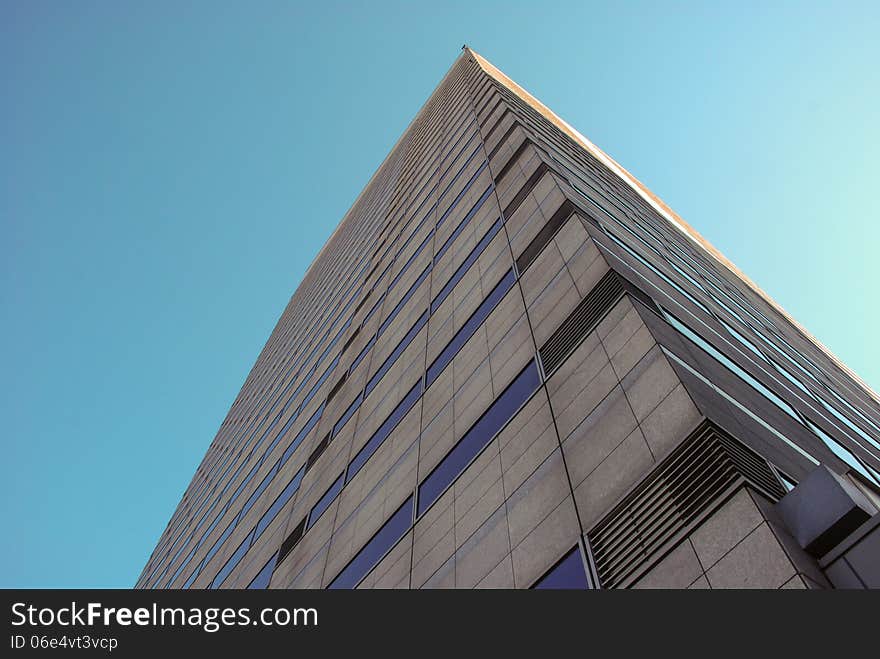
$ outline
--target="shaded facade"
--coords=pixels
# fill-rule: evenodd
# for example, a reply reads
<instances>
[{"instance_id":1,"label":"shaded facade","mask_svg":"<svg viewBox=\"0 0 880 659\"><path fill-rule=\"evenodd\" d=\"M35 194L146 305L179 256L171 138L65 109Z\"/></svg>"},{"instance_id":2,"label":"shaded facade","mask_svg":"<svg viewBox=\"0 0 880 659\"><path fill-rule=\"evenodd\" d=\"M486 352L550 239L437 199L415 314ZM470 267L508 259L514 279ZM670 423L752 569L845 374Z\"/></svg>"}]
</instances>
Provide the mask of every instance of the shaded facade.
<instances>
[{"instance_id":1,"label":"shaded facade","mask_svg":"<svg viewBox=\"0 0 880 659\"><path fill-rule=\"evenodd\" d=\"M272 333L136 584L154 588L710 587L819 588L880 586L880 408L876 395L691 228L617 164L475 52L465 48L314 261Z\"/></svg>"}]
</instances>

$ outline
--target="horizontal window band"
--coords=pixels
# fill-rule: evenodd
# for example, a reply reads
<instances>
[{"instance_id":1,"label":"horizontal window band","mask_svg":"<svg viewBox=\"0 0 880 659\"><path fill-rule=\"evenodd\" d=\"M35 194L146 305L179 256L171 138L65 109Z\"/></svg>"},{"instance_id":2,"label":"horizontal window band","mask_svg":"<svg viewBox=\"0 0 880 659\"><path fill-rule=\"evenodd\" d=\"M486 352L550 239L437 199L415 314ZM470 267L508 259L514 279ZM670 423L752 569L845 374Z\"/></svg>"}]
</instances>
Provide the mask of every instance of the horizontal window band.
<instances>
[{"instance_id":1,"label":"horizontal window band","mask_svg":"<svg viewBox=\"0 0 880 659\"><path fill-rule=\"evenodd\" d=\"M324 384L331 374L336 364L334 363L332 367L325 370L318 382L315 383L312 388L304 403L307 404L315 394L316 391ZM347 374L340 378L329 392L328 399L329 400L335 397L341 389L347 379ZM372 291L362 298L358 302L358 310L360 310L371 296ZM309 423L307 428L303 428L303 436L313 429L313 425ZM350 336L345 345L345 349L349 347L353 341L354 336ZM336 338L335 336L334 341L341 340L343 336L343 332L338 332ZM491 186L484 194L487 198L491 193ZM308 377L301 383L300 387L308 381ZM286 459L290 457L290 452L286 452ZM377 302L376 309L380 308L380 303ZM359 331L359 327L355 332L355 335ZM301 403L300 407L304 407L305 405ZM387 323L382 324L387 328ZM366 265L365 269L370 266ZM374 268L373 272L378 268ZM483 167L487 166L484 163ZM387 269L390 266L386 266ZM324 404L326 405L326 399Z\"/></svg>"},{"instance_id":2,"label":"horizontal window band","mask_svg":"<svg viewBox=\"0 0 880 659\"><path fill-rule=\"evenodd\" d=\"M517 376L498 397L420 484L418 490L417 518L421 516L459 476L471 462L519 410L522 406L540 386L541 380L535 361L531 360Z\"/></svg>"},{"instance_id":3,"label":"horizontal window band","mask_svg":"<svg viewBox=\"0 0 880 659\"><path fill-rule=\"evenodd\" d=\"M514 198L504 210L504 214L505 220L511 217L545 174L552 171L546 163L542 162L529 178Z\"/></svg>"}]
</instances>

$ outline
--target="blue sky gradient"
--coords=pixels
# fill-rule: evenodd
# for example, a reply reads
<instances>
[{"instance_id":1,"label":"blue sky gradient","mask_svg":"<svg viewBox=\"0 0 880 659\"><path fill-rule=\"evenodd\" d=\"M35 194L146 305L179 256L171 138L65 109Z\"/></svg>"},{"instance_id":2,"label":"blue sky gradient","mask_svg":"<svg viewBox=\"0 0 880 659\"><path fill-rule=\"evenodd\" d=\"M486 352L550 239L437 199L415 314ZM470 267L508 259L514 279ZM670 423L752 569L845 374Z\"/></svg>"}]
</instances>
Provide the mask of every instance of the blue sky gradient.
<instances>
[{"instance_id":1,"label":"blue sky gradient","mask_svg":"<svg viewBox=\"0 0 880 659\"><path fill-rule=\"evenodd\" d=\"M877 182L880 178L880 2L480 2L406 3L178 2L0 1L0 330L3 534L0 587L127 587L133 584L282 310L312 258L467 42L630 170L713 243L876 389L880 384L880 350L877 343L880 222Z\"/></svg>"}]
</instances>

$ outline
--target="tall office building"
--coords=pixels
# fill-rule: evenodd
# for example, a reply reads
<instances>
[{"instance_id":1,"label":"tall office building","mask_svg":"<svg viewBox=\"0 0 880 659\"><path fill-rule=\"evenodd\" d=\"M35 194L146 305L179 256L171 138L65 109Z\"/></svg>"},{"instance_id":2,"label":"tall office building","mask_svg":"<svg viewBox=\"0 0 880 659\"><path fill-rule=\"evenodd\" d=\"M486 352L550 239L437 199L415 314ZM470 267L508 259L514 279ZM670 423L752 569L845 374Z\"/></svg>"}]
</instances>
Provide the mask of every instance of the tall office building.
<instances>
[{"instance_id":1,"label":"tall office building","mask_svg":"<svg viewBox=\"0 0 880 659\"><path fill-rule=\"evenodd\" d=\"M465 48L317 256L279 320L137 582L138 587L173 588L522 588L727 587L808 588L880 586L880 406L876 395L696 232L619 165L479 55Z\"/></svg>"}]
</instances>

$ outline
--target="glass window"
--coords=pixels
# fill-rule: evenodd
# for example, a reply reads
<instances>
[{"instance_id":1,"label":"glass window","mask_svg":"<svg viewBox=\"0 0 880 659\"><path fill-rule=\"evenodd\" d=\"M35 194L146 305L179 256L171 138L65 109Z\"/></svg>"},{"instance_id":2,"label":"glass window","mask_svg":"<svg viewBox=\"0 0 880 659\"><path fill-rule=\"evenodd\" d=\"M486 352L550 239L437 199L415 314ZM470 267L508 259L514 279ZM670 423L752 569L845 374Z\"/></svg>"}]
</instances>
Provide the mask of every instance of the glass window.
<instances>
[{"instance_id":1,"label":"glass window","mask_svg":"<svg viewBox=\"0 0 880 659\"><path fill-rule=\"evenodd\" d=\"M352 363L349 369L349 374L353 373L354 371L366 355L376 342L376 335L373 336L367 343Z\"/></svg>"},{"instance_id":2,"label":"glass window","mask_svg":"<svg viewBox=\"0 0 880 659\"><path fill-rule=\"evenodd\" d=\"M425 280L430 272L433 264L430 262L414 283L410 287L388 316L383 322L380 327L377 334L381 335L393 321L406 303L418 288Z\"/></svg>"},{"instance_id":3,"label":"glass window","mask_svg":"<svg viewBox=\"0 0 880 659\"><path fill-rule=\"evenodd\" d=\"M343 414L333 427L333 437L337 436L341 430L359 408L363 400L363 392L361 392Z\"/></svg>"},{"instance_id":4,"label":"glass window","mask_svg":"<svg viewBox=\"0 0 880 659\"><path fill-rule=\"evenodd\" d=\"M432 384L457 353L464 344L478 328L496 305L512 287L515 282L515 274L511 268L485 299L429 367L427 371L426 388Z\"/></svg>"},{"instance_id":5,"label":"glass window","mask_svg":"<svg viewBox=\"0 0 880 659\"><path fill-rule=\"evenodd\" d=\"M180 564L175 572L169 581L165 585L166 588L170 587L171 585L190 562L194 555L198 547L195 545L189 554L184 561ZM172 560L169 565L173 563Z\"/></svg>"},{"instance_id":6,"label":"glass window","mask_svg":"<svg viewBox=\"0 0 880 659\"><path fill-rule=\"evenodd\" d=\"M341 490L344 484L344 471L328 489L311 510L308 519L307 528L311 528L334 500Z\"/></svg>"},{"instance_id":7,"label":"glass window","mask_svg":"<svg viewBox=\"0 0 880 659\"><path fill-rule=\"evenodd\" d=\"M780 409L799 423L802 423L800 418L790 405L773 392L695 332L664 309L664 314L669 322L680 332L750 385Z\"/></svg>"},{"instance_id":8,"label":"glass window","mask_svg":"<svg viewBox=\"0 0 880 659\"><path fill-rule=\"evenodd\" d=\"M397 424L419 399L422 393L422 383L421 378L412 388L382 424L349 464L346 483L351 481L356 474L390 434Z\"/></svg>"},{"instance_id":9,"label":"glass window","mask_svg":"<svg viewBox=\"0 0 880 659\"><path fill-rule=\"evenodd\" d=\"M230 498L230 502L236 500L241 493L249 483L255 475L259 468L260 464L261 463L257 462L253 466L250 472L246 475Z\"/></svg>"},{"instance_id":10,"label":"glass window","mask_svg":"<svg viewBox=\"0 0 880 659\"><path fill-rule=\"evenodd\" d=\"M254 539L258 538L269 524L273 521L276 515L297 491L306 469L303 466L293 477L286 487L279 495L262 517L258 523L255 530Z\"/></svg>"},{"instance_id":11,"label":"glass window","mask_svg":"<svg viewBox=\"0 0 880 659\"><path fill-rule=\"evenodd\" d=\"M409 345L428 320L428 311L424 311L412 328L411 328L376 372L367 383L364 395L368 395L378 384L400 355Z\"/></svg>"},{"instance_id":12,"label":"glass window","mask_svg":"<svg viewBox=\"0 0 880 659\"><path fill-rule=\"evenodd\" d=\"M235 528L237 519L230 523L208 552L205 557L202 563L205 565L210 561L224 543Z\"/></svg>"},{"instance_id":13,"label":"glass window","mask_svg":"<svg viewBox=\"0 0 880 659\"><path fill-rule=\"evenodd\" d=\"M777 371L787 380L796 387L803 393L811 399L813 398L813 394L807 389L805 385L796 378L785 368L771 360L770 362Z\"/></svg>"},{"instance_id":14,"label":"glass window","mask_svg":"<svg viewBox=\"0 0 880 659\"><path fill-rule=\"evenodd\" d=\"M678 364L710 388L714 390L725 399L746 415L762 426L772 434L796 451L813 464L818 465L819 461L813 456L796 443L789 439L766 421L725 391L709 380L686 362L668 349L663 346L662 350L667 357Z\"/></svg>"},{"instance_id":15,"label":"glass window","mask_svg":"<svg viewBox=\"0 0 880 659\"><path fill-rule=\"evenodd\" d=\"M476 148L467 158L453 178L452 178L438 198L438 200L442 199L450 190L456 181L471 161L482 149L482 144L478 144ZM449 171L454 164L454 161L449 167L444 174ZM472 139L476 136L476 132L472 137Z\"/></svg>"},{"instance_id":16,"label":"glass window","mask_svg":"<svg viewBox=\"0 0 880 659\"><path fill-rule=\"evenodd\" d=\"M389 285L389 290L391 290L405 273L411 264L419 255L425 247L434 237L434 230L432 230L410 257Z\"/></svg>"},{"instance_id":17,"label":"glass window","mask_svg":"<svg viewBox=\"0 0 880 659\"><path fill-rule=\"evenodd\" d=\"M611 239L661 279L687 299L707 313L711 315L707 307L699 300L677 283L630 247L606 228L605 232Z\"/></svg>"},{"instance_id":18,"label":"glass window","mask_svg":"<svg viewBox=\"0 0 880 659\"><path fill-rule=\"evenodd\" d=\"M250 546L254 535L252 531L241 543L234 553L230 557L215 577L209 587L211 589L216 589L221 585L247 552Z\"/></svg>"},{"instance_id":19,"label":"glass window","mask_svg":"<svg viewBox=\"0 0 880 659\"><path fill-rule=\"evenodd\" d=\"M499 217L493 225L474 248L437 295L431 303L430 308L432 314L442 303L457 284L467 272L472 265L482 253L503 225Z\"/></svg>"},{"instance_id":20,"label":"glass window","mask_svg":"<svg viewBox=\"0 0 880 659\"><path fill-rule=\"evenodd\" d=\"M188 589L199 575L201 571L201 564L196 567L182 587L184 589Z\"/></svg>"},{"instance_id":21,"label":"glass window","mask_svg":"<svg viewBox=\"0 0 880 659\"><path fill-rule=\"evenodd\" d=\"M852 431L875 447L880 448L880 444L873 438L851 421L836 408L828 403L820 397L819 400L826 409L837 419L847 426Z\"/></svg>"},{"instance_id":22,"label":"glass window","mask_svg":"<svg viewBox=\"0 0 880 659\"><path fill-rule=\"evenodd\" d=\"M767 360L763 353L748 339L732 326L722 320L718 321L723 325L729 334L737 340L740 344L746 348L753 354L759 358L761 362L766 362Z\"/></svg>"},{"instance_id":23,"label":"glass window","mask_svg":"<svg viewBox=\"0 0 880 659\"><path fill-rule=\"evenodd\" d=\"M418 492L418 515L423 514L491 440L495 435L516 413L525 402L537 389L540 384L540 377L533 359L500 396L490 406L479 420L468 430L419 487Z\"/></svg>"},{"instance_id":24,"label":"glass window","mask_svg":"<svg viewBox=\"0 0 880 659\"><path fill-rule=\"evenodd\" d=\"M277 462L273 467L266 475L248 499L242 508L239 514L240 518L244 516L266 489L276 474L281 462Z\"/></svg>"},{"instance_id":25,"label":"glass window","mask_svg":"<svg viewBox=\"0 0 880 659\"><path fill-rule=\"evenodd\" d=\"M485 170L488 165L488 161L484 161L478 170L473 174L471 178L438 220L437 227L441 226L442 224L461 200L467 193L473 183L481 173ZM479 151L482 147L478 147Z\"/></svg>"},{"instance_id":26,"label":"glass window","mask_svg":"<svg viewBox=\"0 0 880 659\"><path fill-rule=\"evenodd\" d=\"M324 409L324 403L322 403L305 425L296 436L285 451L280 461L281 466L285 463L320 419Z\"/></svg>"},{"instance_id":27,"label":"glass window","mask_svg":"<svg viewBox=\"0 0 880 659\"><path fill-rule=\"evenodd\" d=\"M410 527L412 522L412 496L410 496L342 571L328 586L332 589L347 589L354 588L395 544L400 540Z\"/></svg>"},{"instance_id":28,"label":"glass window","mask_svg":"<svg viewBox=\"0 0 880 659\"><path fill-rule=\"evenodd\" d=\"M277 558L277 554L268 559L269 560L247 587L249 589L266 589L270 582Z\"/></svg>"},{"instance_id":29,"label":"glass window","mask_svg":"<svg viewBox=\"0 0 880 659\"><path fill-rule=\"evenodd\" d=\"M362 327L365 326L372 316L381 306L385 298L386 293L383 293L376 301L364 318L361 324Z\"/></svg>"},{"instance_id":30,"label":"glass window","mask_svg":"<svg viewBox=\"0 0 880 659\"><path fill-rule=\"evenodd\" d=\"M848 449L835 439L829 435L820 427L807 418L806 421L811 430L822 439L826 446L839 458L863 476L875 484L880 485L880 477Z\"/></svg>"},{"instance_id":31,"label":"glass window","mask_svg":"<svg viewBox=\"0 0 880 659\"><path fill-rule=\"evenodd\" d=\"M301 409L305 408L336 367L342 355L338 353L336 357L316 382L304 399L300 407Z\"/></svg>"},{"instance_id":32,"label":"glass window","mask_svg":"<svg viewBox=\"0 0 880 659\"><path fill-rule=\"evenodd\" d=\"M538 589L589 589L589 584L579 548L575 546L531 588Z\"/></svg>"},{"instance_id":33,"label":"glass window","mask_svg":"<svg viewBox=\"0 0 880 659\"><path fill-rule=\"evenodd\" d=\"M458 226L440 248L435 255L434 262L437 263L454 241L466 227L472 218L480 208L485 201L490 195L494 186L490 184L479 199Z\"/></svg>"}]
</instances>

